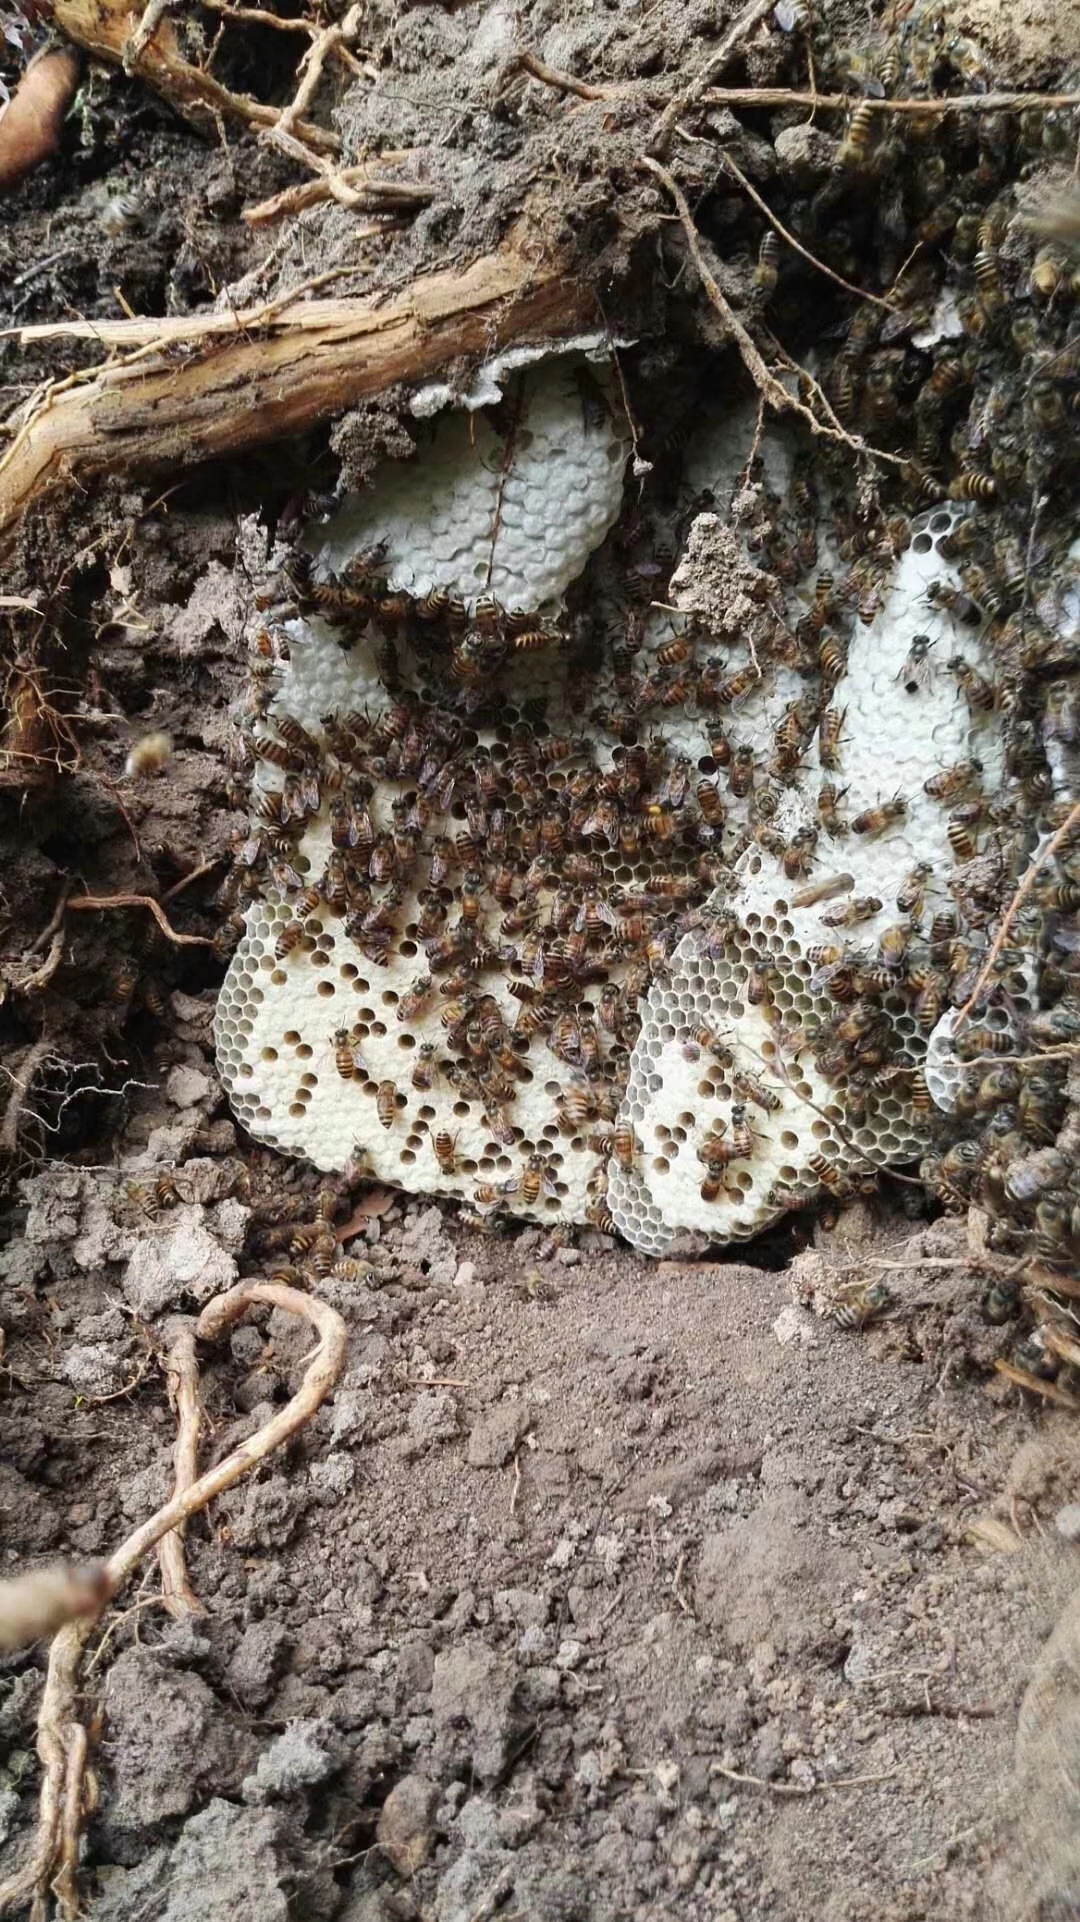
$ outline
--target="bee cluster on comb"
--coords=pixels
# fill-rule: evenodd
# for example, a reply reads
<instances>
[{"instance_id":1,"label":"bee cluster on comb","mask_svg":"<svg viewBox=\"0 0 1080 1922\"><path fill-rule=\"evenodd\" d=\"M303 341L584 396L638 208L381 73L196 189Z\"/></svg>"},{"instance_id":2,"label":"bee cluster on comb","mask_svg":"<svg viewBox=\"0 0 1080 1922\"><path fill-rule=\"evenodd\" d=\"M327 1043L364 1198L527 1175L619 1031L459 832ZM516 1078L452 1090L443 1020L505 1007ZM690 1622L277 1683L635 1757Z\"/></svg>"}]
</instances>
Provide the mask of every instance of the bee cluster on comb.
<instances>
[{"instance_id":1,"label":"bee cluster on comb","mask_svg":"<svg viewBox=\"0 0 1080 1922\"><path fill-rule=\"evenodd\" d=\"M501 1214L598 1224L655 1253L688 1227L729 1242L826 1192L849 1193L889 1166L915 1162L946 1206L985 1205L999 1246L1062 1263L1080 1247L1080 1209L1060 1131L1071 1126L1080 833L1070 830L1080 735L1080 570L1072 506L1079 274L1064 243L1041 244L1024 223L1022 175L1066 150L1074 115L959 111L924 123L859 108L815 177L771 188L791 230L846 278L877 264L888 304L849 303L823 381L839 420L893 457L887 465L776 425L756 437L742 401L668 359L630 387L634 429L604 359L550 350L479 414L451 409L435 418L419 453L309 534L281 608L256 645L244 751L253 767L254 819L231 888L237 947L218 1009L218 1054L230 1099L251 1131L326 1168L362 1167L405 1188L459 1198L484 1222ZM924 8L861 55L868 93L970 88L980 51L958 37L943 47ZM808 271L749 210L744 219L747 310L790 332ZM1035 861L1025 902L996 940L1018 880Z\"/></svg>"}]
</instances>

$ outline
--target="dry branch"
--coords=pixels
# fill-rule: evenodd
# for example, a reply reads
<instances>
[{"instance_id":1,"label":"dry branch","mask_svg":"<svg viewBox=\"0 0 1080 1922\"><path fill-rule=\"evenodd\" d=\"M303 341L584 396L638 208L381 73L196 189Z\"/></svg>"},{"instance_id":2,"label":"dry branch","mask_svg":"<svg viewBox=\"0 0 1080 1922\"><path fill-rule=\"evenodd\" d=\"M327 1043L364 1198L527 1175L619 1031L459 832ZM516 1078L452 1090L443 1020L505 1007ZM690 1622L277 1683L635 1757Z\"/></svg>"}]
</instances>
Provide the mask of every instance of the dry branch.
<instances>
[{"instance_id":1,"label":"dry branch","mask_svg":"<svg viewBox=\"0 0 1080 1922\"><path fill-rule=\"evenodd\" d=\"M368 211L392 214L418 208L427 204L434 198L435 190L421 183L388 179L372 174L366 164L339 169L332 177L339 186L344 185L353 196L354 205L367 207ZM247 225L257 227L300 212L334 196L331 177L325 176L290 187L243 211L242 218ZM384 227L373 227L350 234L351 242L363 237L376 237L388 230Z\"/></svg>"},{"instance_id":2,"label":"dry branch","mask_svg":"<svg viewBox=\"0 0 1080 1922\"><path fill-rule=\"evenodd\" d=\"M183 57L175 29L167 17L154 24L146 46L131 48L144 11L121 0L53 0L41 9L67 38L99 59L127 67L159 92L182 114L213 126L216 115L240 120L252 126L275 127L280 111L244 94L234 93ZM335 153L341 145L335 135L305 121L297 122L293 130L313 151Z\"/></svg>"},{"instance_id":3,"label":"dry branch","mask_svg":"<svg viewBox=\"0 0 1080 1922\"><path fill-rule=\"evenodd\" d=\"M37 1834L29 1862L0 1886L0 1916L31 1896L31 1922L44 1922L49 1891L54 1890L64 1922L73 1922L79 1913L76 1873L80 1830L95 1791L86 1771L87 1735L77 1716L78 1676L83 1651L107 1601L117 1593L144 1555L169 1533L235 1483L307 1423L339 1378L345 1362L348 1335L342 1317L328 1305L289 1286L272 1282L244 1282L208 1304L200 1316L194 1331L198 1339L216 1341L254 1304L267 1303L312 1321L320 1337L297 1393L265 1426L150 1517L112 1554L102 1572L102 1600L93 1613L62 1628L53 1640L38 1722L38 1752L44 1768Z\"/></svg>"},{"instance_id":4,"label":"dry branch","mask_svg":"<svg viewBox=\"0 0 1080 1922\"><path fill-rule=\"evenodd\" d=\"M0 113L0 194L14 186L57 148L64 117L76 90L81 66L79 56L70 50L56 49L44 51L31 61L6 107Z\"/></svg>"},{"instance_id":5,"label":"dry branch","mask_svg":"<svg viewBox=\"0 0 1080 1922\"><path fill-rule=\"evenodd\" d=\"M254 336L230 317L214 316L217 337L205 328L198 357L170 358L168 326L141 321L118 324L145 342L137 361L112 363L88 378L45 393L0 457L0 547L10 539L24 511L57 486L86 483L99 474L174 470L193 461L241 453L273 440L302 433L374 392L429 376L458 356L477 357L527 335L544 337L572 331L594 312L585 284L506 247L459 272L432 273L389 300L318 301L279 313ZM117 338L115 329L98 329L103 339Z\"/></svg>"},{"instance_id":6,"label":"dry branch","mask_svg":"<svg viewBox=\"0 0 1080 1922\"><path fill-rule=\"evenodd\" d=\"M107 910L134 907L144 907L149 910L166 938L175 945L198 945L212 948L213 942L206 937L182 934L173 929L158 902L151 897L123 893L117 895L98 897L85 896L71 897L66 904L66 911L87 910Z\"/></svg>"},{"instance_id":7,"label":"dry branch","mask_svg":"<svg viewBox=\"0 0 1080 1922\"><path fill-rule=\"evenodd\" d=\"M197 1480L198 1448L201 1423L194 1324L189 1319L178 1319L172 1329L166 1365L169 1399L177 1415L178 1427L174 1453L174 1482L176 1495L186 1492ZM203 1606L191 1586L187 1572L182 1529L178 1527L164 1536L158 1545L158 1557L162 1575L163 1599L166 1610L177 1619L204 1612Z\"/></svg>"}]
</instances>

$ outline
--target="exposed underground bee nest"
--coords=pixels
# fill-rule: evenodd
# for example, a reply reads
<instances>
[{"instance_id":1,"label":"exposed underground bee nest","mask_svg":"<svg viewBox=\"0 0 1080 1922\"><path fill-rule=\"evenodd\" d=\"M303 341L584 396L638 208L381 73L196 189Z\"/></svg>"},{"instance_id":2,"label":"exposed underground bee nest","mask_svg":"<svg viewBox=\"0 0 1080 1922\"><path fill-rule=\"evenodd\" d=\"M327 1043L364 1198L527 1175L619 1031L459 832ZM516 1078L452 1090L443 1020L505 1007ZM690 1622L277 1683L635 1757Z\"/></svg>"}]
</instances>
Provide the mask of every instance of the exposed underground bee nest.
<instances>
[{"instance_id":1,"label":"exposed underground bee nest","mask_svg":"<svg viewBox=\"0 0 1080 1922\"><path fill-rule=\"evenodd\" d=\"M360 1166L407 1187L465 1198L476 1211L599 1223L654 1251L686 1227L738 1239L826 1189L841 1193L919 1155L927 1182L950 1204L981 1198L1009 1235L1072 1247L1071 1180L1054 1160L1004 1178L1068 1121L1067 1059L1045 1060L1049 1043L1074 1041L1075 886L1069 842L1049 846L1075 794L1076 646L1080 613L1068 487L1074 269L1023 229L1009 170L1033 142L1041 159L1065 133L1049 115L1007 133L992 116L940 123L905 168L906 124L857 111L831 163L806 160L787 217L822 256L856 279L879 260L893 310L857 305L824 381L841 421L907 459L874 481L845 451L764 431L710 379L652 371L631 432L622 376L565 354L507 379L491 407L440 416L420 454L311 535L291 570L292 599L254 650L255 823L238 868L242 898L256 896L221 1002L219 1045L226 1086L251 1130L328 1168ZM876 89L971 84L968 43L940 49L917 9ZM751 230L751 301L789 325L801 267ZM1023 913L994 940L1017 877L1046 854ZM962 1120L940 1156L941 1109Z\"/></svg>"}]
</instances>

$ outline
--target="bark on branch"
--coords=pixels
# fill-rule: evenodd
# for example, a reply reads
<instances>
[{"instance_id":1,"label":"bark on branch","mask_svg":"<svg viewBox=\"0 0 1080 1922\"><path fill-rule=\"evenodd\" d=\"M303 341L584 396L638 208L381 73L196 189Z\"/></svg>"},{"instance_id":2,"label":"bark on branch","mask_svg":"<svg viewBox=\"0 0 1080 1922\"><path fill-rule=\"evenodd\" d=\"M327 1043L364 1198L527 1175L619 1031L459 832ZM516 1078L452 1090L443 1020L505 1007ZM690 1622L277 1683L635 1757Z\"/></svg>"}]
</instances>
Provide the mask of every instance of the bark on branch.
<instances>
[{"instance_id":1,"label":"bark on branch","mask_svg":"<svg viewBox=\"0 0 1080 1922\"><path fill-rule=\"evenodd\" d=\"M235 456L267 442L301 433L395 383L427 378L458 357L480 357L515 339L564 335L592 318L592 300L584 284L548 265L539 267L509 246L457 272L441 272L418 279L404 292L382 300L318 300L277 311L260 322L214 315L215 332L189 323L189 342L143 320L100 331L115 344L128 338L143 342L129 356L44 389L31 403L0 460L0 552L12 538L24 511L56 488L86 485L100 475L170 471L211 457Z\"/></svg>"}]
</instances>

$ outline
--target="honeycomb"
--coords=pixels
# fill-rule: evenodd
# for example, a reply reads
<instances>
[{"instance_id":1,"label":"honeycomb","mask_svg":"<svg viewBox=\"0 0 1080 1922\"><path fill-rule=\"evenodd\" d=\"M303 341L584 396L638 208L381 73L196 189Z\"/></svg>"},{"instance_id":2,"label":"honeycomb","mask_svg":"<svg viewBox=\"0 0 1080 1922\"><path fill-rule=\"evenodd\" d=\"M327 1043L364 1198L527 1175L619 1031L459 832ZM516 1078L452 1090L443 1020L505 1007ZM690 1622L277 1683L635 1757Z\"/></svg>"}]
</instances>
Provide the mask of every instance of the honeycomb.
<instances>
[{"instance_id":1,"label":"honeycomb","mask_svg":"<svg viewBox=\"0 0 1080 1922\"><path fill-rule=\"evenodd\" d=\"M923 783L955 764L978 759L987 785L1001 776L998 719L969 709L954 668L984 666L979 630L936 595L957 578L942 550L971 509L947 504L917 518L872 616L855 622L828 697L844 720L831 751L815 735L792 778L775 786L771 843L759 815L768 752L807 679L781 658L750 673L754 610L730 585L758 581L740 544L708 513L692 521L668 600L641 617L641 652L665 688L664 651L697 650L704 622L721 629L724 672L747 682L727 718L746 744L759 782L744 793L716 759L716 716L705 703L663 703L644 793L624 802L633 757L607 704L617 678L601 659L587 684L564 642L513 656L513 683L450 691L443 656L422 618L426 597L456 596L473 619L483 598L549 620L599 547L590 595L603 622L620 620L619 575L605 538L621 513L628 435L596 369L565 355L525 370L493 414L439 416L417 463L398 467L308 538L328 579L346 579L351 557L377 554L386 585L415 611L387 639L377 619L349 633L308 606L282 622L263 710L250 722L255 826L279 819L301 774L288 766L290 723L318 750L317 791L282 860L268 860L220 995L216 1029L220 1073L237 1115L252 1134L327 1171L353 1167L408 1189L464 1200L476 1211L613 1226L641 1250L658 1252L687 1227L727 1240L749 1236L794 1205L923 1151L927 1126L911 1095L927 1039L901 974L878 990L882 1074L837 1072L826 1047L838 1011L816 948L841 943L846 967L874 967L914 868L926 867L908 926L917 937L947 901L949 800L926 795ZM329 888L337 798L353 774L340 732L375 729L363 805L373 849L363 886L368 924ZM841 787L845 822L903 793L906 806L876 832L821 831L818 795L824 781ZM704 434L698 461L731 467L739 443L726 422ZM800 832L814 842L796 881L785 871L785 853ZM424 755L454 764L449 790L423 773ZM723 794L723 829L710 825L702 787ZM721 614L710 611L708 577L724 561ZM666 824L658 846L638 833L659 812ZM604 792L619 795L620 828L604 820ZM854 901L864 904L851 928L828 924ZM624 938L639 904L646 935ZM813 603L788 597L794 623ZM697 801L671 798L696 781Z\"/></svg>"}]
</instances>

